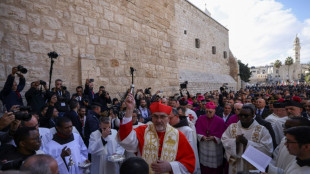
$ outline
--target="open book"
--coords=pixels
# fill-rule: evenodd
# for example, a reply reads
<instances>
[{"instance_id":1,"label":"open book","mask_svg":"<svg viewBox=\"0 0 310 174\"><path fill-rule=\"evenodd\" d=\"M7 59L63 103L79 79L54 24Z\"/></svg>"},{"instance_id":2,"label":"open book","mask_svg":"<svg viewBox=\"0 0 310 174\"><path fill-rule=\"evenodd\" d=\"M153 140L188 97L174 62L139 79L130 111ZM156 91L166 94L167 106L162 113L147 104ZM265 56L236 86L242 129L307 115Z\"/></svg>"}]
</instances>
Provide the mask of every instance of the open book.
<instances>
[{"instance_id":1,"label":"open book","mask_svg":"<svg viewBox=\"0 0 310 174\"><path fill-rule=\"evenodd\" d=\"M272 158L250 145L250 147L249 145L243 154L242 157L254 166L259 170L262 172L265 172L266 167L267 167L272 159Z\"/></svg>"}]
</instances>

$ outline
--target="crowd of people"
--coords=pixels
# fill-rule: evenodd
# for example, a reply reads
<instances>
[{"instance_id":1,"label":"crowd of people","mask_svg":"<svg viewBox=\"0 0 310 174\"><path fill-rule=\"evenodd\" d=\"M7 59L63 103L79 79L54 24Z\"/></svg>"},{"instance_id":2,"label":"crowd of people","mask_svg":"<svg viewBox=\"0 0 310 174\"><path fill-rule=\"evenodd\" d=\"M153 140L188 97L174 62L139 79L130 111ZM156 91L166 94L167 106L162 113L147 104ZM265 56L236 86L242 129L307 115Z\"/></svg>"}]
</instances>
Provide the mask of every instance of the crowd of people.
<instances>
[{"instance_id":1,"label":"crowd of people","mask_svg":"<svg viewBox=\"0 0 310 174\"><path fill-rule=\"evenodd\" d=\"M186 88L178 90L174 96L163 96L159 90L152 95L151 88L144 89L137 89L133 94L129 89L123 97L112 99L105 87L100 85L98 92L94 89L94 79L86 79L84 86L77 86L75 93L71 95L60 79L55 80L55 87L48 90L46 82L39 80L31 83L30 89L25 92L25 104L21 95L26 83L25 77L14 66L0 93L1 104L0 125L0 173L9 170L16 170L27 173L65 174L70 173L114 174L137 173L174 173L231 174L244 173L258 169L254 165L241 157L250 146L273 158L270 164L261 172L273 174L310 173L310 87L306 85L286 86L257 86L242 88L236 91L228 91L225 87L203 93L191 94ZM19 77L19 84L14 80Z\"/></svg>"}]
</instances>

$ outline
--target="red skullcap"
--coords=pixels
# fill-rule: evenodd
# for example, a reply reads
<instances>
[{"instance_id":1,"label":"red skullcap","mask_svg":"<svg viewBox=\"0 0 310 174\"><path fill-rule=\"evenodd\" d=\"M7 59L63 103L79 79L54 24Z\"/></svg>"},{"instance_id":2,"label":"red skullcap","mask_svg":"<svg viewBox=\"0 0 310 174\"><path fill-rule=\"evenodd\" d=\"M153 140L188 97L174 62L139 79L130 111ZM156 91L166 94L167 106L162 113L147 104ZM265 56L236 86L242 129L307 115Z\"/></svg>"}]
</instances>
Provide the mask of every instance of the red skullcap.
<instances>
[{"instance_id":1,"label":"red skullcap","mask_svg":"<svg viewBox=\"0 0 310 174\"><path fill-rule=\"evenodd\" d=\"M200 94L197 98L197 101L200 101L206 99L201 95Z\"/></svg>"},{"instance_id":2,"label":"red skullcap","mask_svg":"<svg viewBox=\"0 0 310 174\"><path fill-rule=\"evenodd\" d=\"M150 109L152 114L155 112L163 112L169 115L171 113L172 109L172 107L156 102L155 102L150 105Z\"/></svg>"}]
</instances>

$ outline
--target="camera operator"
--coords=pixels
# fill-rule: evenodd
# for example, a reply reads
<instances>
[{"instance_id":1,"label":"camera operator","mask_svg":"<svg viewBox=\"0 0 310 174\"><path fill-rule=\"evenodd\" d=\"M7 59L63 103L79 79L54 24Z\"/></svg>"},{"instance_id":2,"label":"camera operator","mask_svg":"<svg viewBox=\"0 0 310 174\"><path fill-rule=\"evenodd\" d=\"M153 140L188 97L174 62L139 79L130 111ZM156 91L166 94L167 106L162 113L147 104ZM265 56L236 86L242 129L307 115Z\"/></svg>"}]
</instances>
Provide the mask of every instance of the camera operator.
<instances>
[{"instance_id":1,"label":"camera operator","mask_svg":"<svg viewBox=\"0 0 310 174\"><path fill-rule=\"evenodd\" d=\"M77 88L76 86L76 93L73 94L71 100L74 99L78 101L80 106L83 107L89 107L91 105L90 100L88 95L84 94L83 93L83 88L82 86L78 86Z\"/></svg>"},{"instance_id":2,"label":"camera operator","mask_svg":"<svg viewBox=\"0 0 310 174\"><path fill-rule=\"evenodd\" d=\"M56 93L57 97L57 104L56 102L55 106L59 112L59 116L63 116L65 112L69 111L69 104L68 106L70 99L70 93L68 92L66 87L62 85L62 81L63 82L61 79L57 79L56 81L55 79L55 88L52 89L52 91Z\"/></svg>"},{"instance_id":3,"label":"camera operator","mask_svg":"<svg viewBox=\"0 0 310 174\"><path fill-rule=\"evenodd\" d=\"M24 89L26 80L25 79L21 72L25 73L27 70L21 66L20 65L17 67L13 67L12 69L12 73L8 76L6 81L4 87L0 93L0 98L3 102L3 103L6 107L7 111L8 110L14 105L23 105L23 101L20 92ZM15 75L16 73L19 78L19 83L18 86L15 80ZM22 67L23 69L20 68Z\"/></svg>"},{"instance_id":4,"label":"camera operator","mask_svg":"<svg viewBox=\"0 0 310 174\"><path fill-rule=\"evenodd\" d=\"M108 110L108 108L107 104L111 104L112 102L108 92L106 92L104 86L100 86L99 89L98 93L95 94L95 98L94 101L101 104L101 112L103 112Z\"/></svg>"},{"instance_id":5,"label":"camera operator","mask_svg":"<svg viewBox=\"0 0 310 174\"><path fill-rule=\"evenodd\" d=\"M95 98L95 94L93 90L94 83L93 85L94 79L86 79L85 87L84 91L84 95L86 95L90 98L89 99L90 104Z\"/></svg>"},{"instance_id":6,"label":"camera operator","mask_svg":"<svg viewBox=\"0 0 310 174\"><path fill-rule=\"evenodd\" d=\"M25 94L26 99L27 101L27 105L31 107L32 108L32 112L39 114L40 110L44 105L45 101L46 90L47 92L48 90L47 85L45 81L41 80L39 80L31 83L31 87ZM45 91L42 91L42 86L44 87Z\"/></svg>"}]
</instances>

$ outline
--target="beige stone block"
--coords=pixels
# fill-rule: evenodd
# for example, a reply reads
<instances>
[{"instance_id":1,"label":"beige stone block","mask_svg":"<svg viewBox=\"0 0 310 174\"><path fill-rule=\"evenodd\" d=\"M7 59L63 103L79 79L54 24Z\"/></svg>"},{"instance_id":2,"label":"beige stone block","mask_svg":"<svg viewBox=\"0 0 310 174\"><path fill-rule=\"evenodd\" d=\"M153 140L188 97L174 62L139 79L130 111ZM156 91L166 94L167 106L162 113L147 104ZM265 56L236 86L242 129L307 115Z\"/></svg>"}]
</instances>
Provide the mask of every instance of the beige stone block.
<instances>
[{"instance_id":1,"label":"beige stone block","mask_svg":"<svg viewBox=\"0 0 310 174\"><path fill-rule=\"evenodd\" d=\"M87 9L80 6L77 6L76 9L76 13L77 13L83 16L87 16L88 14L88 10Z\"/></svg>"},{"instance_id":2,"label":"beige stone block","mask_svg":"<svg viewBox=\"0 0 310 174\"><path fill-rule=\"evenodd\" d=\"M58 31L57 35L57 39L61 41L65 41L66 39L66 33L62 31Z\"/></svg>"},{"instance_id":3,"label":"beige stone block","mask_svg":"<svg viewBox=\"0 0 310 174\"><path fill-rule=\"evenodd\" d=\"M2 80L6 80L5 66L1 63L0 64L0 79ZM4 85L3 84L3 86L4 86Z\"/></svg>"},{"instance_id":4,"label":"beige stone block","mask_svg":"<svg viewBox=\"0 0 310 174\"><path fill-rule=\"evenodd\" d=\"M21 50L24 51L26 50L28 45L27 44L27 40L26 36L10 33L9 33L4 36L4 41L10 48L11 49Z\"/></svg>"},{"instance_id":5,"label":"beige stone block","mask_svg":"<svg viewBox=\"0 0 310 174\"><path fill-rule=\"evenodd\" d=\"M0 19L0 24L4 29L12 32L15 31L13 32L18 32L18 28L19 28L18 22L11 20L6 20L3 18Z\"/></svg>"},{"instance_id":6,"label":"beige stone block","mask_svg":"<svg viewBox=\"0 0 310 174\"><path fill-rule=\"evenodd\" d=\"M2 3L0 5L0 16L2 17L6 17L12 19L14 19L22 21L26 19L26 14L25 10L18 8L14 6L6 5Z\"/></svg>"},{"instance_id":7,"label":"beige stone block","mask_svg":"<svg viewBox=\"0 0 310 174\"><path fill-rule=\"evenodd\" d=\"M115 19L115 22L122 25L124 24L124 19L123 15L117 14L114 15Z\"/></svg>"},{"instance_id":8,"label":"beige stone block","mask_svg":"<svg viewBox=\"0 0 310 174\"><path fill-rule=\"evenodd\" d=\"M78 42L78 36L72 33L68 33L67 37L68 35L68 42L72 44L77 44Z\"/></svg>"},{"instance_id":9,"label":"beige stone block","mask_svg":"<svg viewBox=\"0 0 310 174\"><path fill-rule=\"evenodd\" d=\"M67 56L71 55L71 48L70 44L66 43L55 43L54 45L53 43L54 50L61 55Z\"/></svg>"},{"instance_id":10,"label":"beige stone block","mask_svg":"<svg viewBox=\"0 0 310 174\"><path fill-rule=\"evenodd\" d=\"M111 30L115 32L119 32L121 29L120 25L113 22L109 22L110 27L110 31Z\"/></svg>"},{"instance_id":11,"label":"beige stone block","mask_svg":"<svg viewBox=\"0 0 310 174\"><path fill-rule=\"evenodd\" d=\"M100 44L103 45L107 45L107 43L108 39L104 37L100 37Z\"/></svg>"},{"instance_id":12,"label":"beige stone block","mask_svg":"<svg viewBox=\"0 0 310 174\"><path fill-rule=\"evenodd\" d=\"M35 39L37 39L41 37L42 29L40 28L32 28L31 31L32 37Z\"/></svg>"},{"instance_id":13,"label":"beige stone block","mask_svg":"<svg viewBox=\"0 0 310 174\"><path fill-rule=\"evenodd\" d=\"M108 41L108 45L113 47L117 47L118 43L118 41L117 40L109 39Z\"/></svg>"},{"instance_id":14,"label":"beige stone block","mask_svg":"<svg viewBox=\"0 0 310 174\"><path fill-rule=\"evenodd\" d=\"M30 51L34 53L38 53L47 54L49 52L54 50L52 46L52 44L41 41L31 40L29 42Z\"/></svg>"},{"instance_id":15,"label":"beige stone block","mask_svg":"<svg viewBox=\"0 0 310 174\"><path fill-rule=\"evenodd\" d=\"M134 21L133 25L134 23L134 29L140 32L141 30L141 24L135 21Z\"/></svg>"},{"instance_id":16,"label":"beige stone block","mask_svg":"<svg viewBox=\"0 0 310 174\"><path fill-rule=\"evenodd\" d=\"M79 47L77 46L73 46L72 49L72 56L74 57L78 57L79 55Z\"/></svg>"},{"instance_id":17,"label":"beige stone block","mask_svg":"<svg viewBox=\"0 0 310 174\"><path fill-rule=\"evenodd\" d=\"M58 19L59 17L60 19L63 18L64 14L63 10L61 10L57 9L56 11L55 9L55 13Z\"/></svg>"},{"instance_id":18,"label":"beige stone block","mask_svg":"<svg viewBox=\"0 0 310 174\"><path fill-rule=\"evenodd\" d=\"M114 15L112 11L107 9L104 9L104 18L108 20L109 21L113 21L114 19L113 20L114 16Z\"/></svg>"},{"instance_id":19,"label":"beige stone block","mask_svg":"<svg viewBox=\"0 0 310 174\"><path fill-rule=\"evenodd\" d=\"M95 46L90 44L87 44L86 51L87 54L95 54Z\"/></svg>"},{"instance_id":20,"label":"beige stone block","mask_svg":"<svg viewBox=\"0 0 310 174\"><path fill-rule=\"evenodd\" d=\"M0 62L8 62L14 59L13 58L12 50L7 49L3 48L0 48Z\"/></svg>"},{"instance_id":21,"label":"beige stone block","mask_svg":"<svg viewBox=\"0 0 310 174\"><path fill-rule=\"evenodd\" d=\"M90 40L92 44L99 44L99 36L91 35L90 36Z\"/></svg>"},{"instance_id":22,"label":"beige stone block","mask_svg":"<svg viewBox=\"0 0 310 174\"><path fill-rule=\"evenodd\" d=\"M131 19L127 17L124 17L124 25L131 27L133 27L133 22L135 22Z\"/></svg>"},{"instance_id":23,"label":"beige stone block","mask_svg":"<svg viewBox=\"0 0 310 174\"><path fill-rule=\"evenodd\" d=\"M74 33L81 35L88 35L88 26L75 23L74 26Z\"/></svg>"},{"instance_id":24,"label":"beige stone block","mask_svg":"<svg viewBox=\"0 0 310 174\"><path fill-rule=\"evenodd\" d=\"M99 27L102 29L109 29L109 22L108 21L104 19L100 19L99 22Z\"/></svg>"},{"instance_id":25,"label":"beige stone block","mask_svg":"<svg viewBox=\"0 0 310 174\"><path fill-rule=\"evenodd\" d=\"M14 53L14 57L16 64L31 65L35 65L35 64L37 60L37 56L34 54L28 52L24 52L16 51Z\"/></svg>"},{"instance_id":26,"label":"beige stone block","mask_svg":"<svg viewBox=\"0 0 310 174\"><path fill-rule=\"evenodd\" d=\"M100 57L104 56L102 57L106 57L113 58L114 56L114 51L115 47L107 46L97 45L96 48L96 56Z\"/></svg>"},{"instance_id":27,"label":"beige stone block","mask_svg":"<svg viewBox=\"0 0 310 174\"><path fill-rule=\"evenodd\" d=\"M20 24L19 27L20 34L29 34L29 26L25 24Z\"/></svg>"},{"instance_id":28,"label":"beige stone block","mask_svg":"<svg viewBox=\"0 0 310 174\"><path fill-rule=\"evenodd\" d=\"M96 35L103 35L103 30L99 28L94 28L93 30L93 34Z\"/></svg>"},{"instance_id":29,"label":"beige stone block","mask_svg":"<svg viewBox=\"0 0 310 174\"><path fill-rule=\"evenodd\" d=\"M97 20L95 18L85 17L84 16L85 24L92 27L96 27L97 25Z\"/></svg>"},{"instance_id":30,"label":"beige stone block","mask_svg":"<svg viewBox=\"0 0 310 174\"><path fill-rule=\"evenodd\" d=\"M81 24L83 24L84 20L84 17L81 15L75 13L71 13L71 21L74 22Z\"/></svg>"},{"instance_id":31,"label":"beige stone block","mask_svg":"<svg viewBox=\"0 0 310 174\"><path fill-rule=\"evenodd\" d=\"M56 32L53 30L45 30L44 28L43 33L44 40L48 40L51 41L55 40L56 36Z\"/></svg>"},{"instance_id":32,"label":"beige stone block","mask_svg":"<svg viewBox=\"0 0 310 174\"><path fill-rule=\"evenodd\" d=\"M108 38L117 39L118 39L118 33L117 33L110 31L105 30L104 32L104 36Z\"/></svg>"},{"instance_id":33,"label":"beige stone block","mask_svg":"<svg viewBox=\"0 0 310 174\"><path fill-rule=\"evenodd\" d=\"M47 25L49 28L54 29L61 29L61 24L58 20L58 19L53 17L47 16L42 16L42 21L43 25Z\"/></svg>"},{"instance_id":34,"label":"beige stone block","mask_svg":"<svg viewBox=\"0 0 310 174\"><path fill-rule=\"evenodd\" d=\"M102 7L97 5L93 5L92 9L94 10L92 11L99 13L103 13L103 8Z\"/></svg>"}]
</instances>

